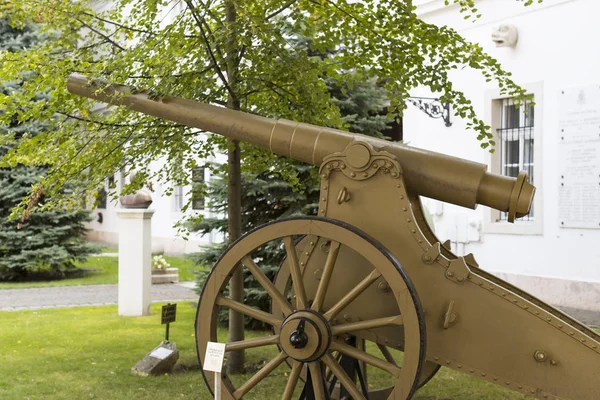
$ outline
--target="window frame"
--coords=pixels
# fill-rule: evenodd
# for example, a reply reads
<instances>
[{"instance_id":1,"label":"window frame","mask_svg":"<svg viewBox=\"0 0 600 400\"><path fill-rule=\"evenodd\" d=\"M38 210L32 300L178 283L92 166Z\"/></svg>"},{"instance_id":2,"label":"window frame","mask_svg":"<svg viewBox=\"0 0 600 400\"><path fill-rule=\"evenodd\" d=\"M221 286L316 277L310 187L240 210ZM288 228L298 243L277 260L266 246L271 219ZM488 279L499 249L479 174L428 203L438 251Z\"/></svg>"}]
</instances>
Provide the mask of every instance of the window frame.
<instances>
[{"instance_id":1,"label":"window frame","mask_svg":"<svg viewBox=\"0 0 600 400\"><path fill-rule=\"evenodd\" d=\"M174 185L173 188L172 196L173 200L173 211L176 212L182 212L185 205L185 191L183 186L179 185Z\"/></svg>"},{"instance_id":2,"label":"window frame","mask_svg":"<svg viewBox=\"0 0 600 400\"><path fill-rule=\"evenodd\" d=\"M484 213L483 229L484 233L528 235L543 235L543 186L542 182L543 158L542 148L543 136L543 86L542 82L520 85L532 96L535 104L533 134L534 145L533 150L533 159L534 169L533 178L536 188L533 206L536 214L532 220L518 220L513 223L501 219L501 212L487 207ZM509 99L513 96L502 95L498 89L492 89L485 92L485 123L491 126L491 131L496 142L496 152L487 155L487 162L490 171L497 174L501 172L502 162L498 146L502 146L498 130L501 126L503 100Z\"/></svg>"}]
</instances>

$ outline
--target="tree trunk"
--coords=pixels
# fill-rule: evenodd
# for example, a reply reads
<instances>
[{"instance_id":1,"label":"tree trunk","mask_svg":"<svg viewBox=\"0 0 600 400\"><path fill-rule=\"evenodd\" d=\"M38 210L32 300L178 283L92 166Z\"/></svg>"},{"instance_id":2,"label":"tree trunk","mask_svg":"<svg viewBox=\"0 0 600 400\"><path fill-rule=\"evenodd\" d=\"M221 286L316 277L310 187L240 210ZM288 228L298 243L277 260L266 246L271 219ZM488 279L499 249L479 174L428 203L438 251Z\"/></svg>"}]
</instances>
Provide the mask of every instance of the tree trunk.
<instances>
[{"instance_id":1,"label":"tree trunk","mask_svg":"<svg viewBox=\"0 0 600 400\"><path fill-rule=\"evenodd\" d=\"M228 159L228 235L230 245L241 236L241 170L239 141L227 139ZM226 49L228 82L230 90L227 105L229 109L240 110L240 103L234 92L237 85L238 72L237 55L237 45L234 33L230 31ZM230 309L229 318L229 342L244 340L244 315ZM234 272L230 281L230 299L240 302L244 301L244 291L242 269L239 264ZM228 353L227 374L238 374L243 372L244 366L244 350L239 350ZM226 5L226 25L229 30L236 21L236 13L235 4L229 0Z\"/></svg>"},{"instance_id":2,"label":"tree trunk","mask_svg":"<svg viewBox=\"0 0 600 400\"><path fill-rule=\"evenodd\" d=\"M228 231L230 244L241 236L241 217L240 213L241 205L241 185L240 150L238 141L228 139ZM244 340L244 315L240 313L230 310L229 315L229 342ZM241 265L238 265L233 274L230 281L230 298L235 301L244 302L244 289ZM244 366L244 350L237 350L228 353L227 374L233 374L242 373Z\"/></svg>"}]
</instances>

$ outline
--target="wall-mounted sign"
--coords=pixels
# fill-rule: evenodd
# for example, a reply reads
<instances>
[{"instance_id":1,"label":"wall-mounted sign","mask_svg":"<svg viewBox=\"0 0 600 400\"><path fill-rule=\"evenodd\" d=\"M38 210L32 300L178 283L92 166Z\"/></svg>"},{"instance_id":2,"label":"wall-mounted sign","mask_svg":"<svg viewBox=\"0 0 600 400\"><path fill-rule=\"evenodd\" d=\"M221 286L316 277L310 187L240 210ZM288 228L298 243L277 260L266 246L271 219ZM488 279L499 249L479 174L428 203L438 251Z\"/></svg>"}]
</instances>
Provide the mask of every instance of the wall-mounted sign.
<instances>
[{"instance_id":1,"label":"wall-mounted sign","mask_svg":"<svg viewBox=\"0 0 600 400\"><path fill-rule=\"evenodd\" d=\"M559 94L559 129L558 136L559 144L558 148L559 168L559 223L562 228L593 228L600 229L600 85L564 89Z\"/></svg>"}]
</instances>

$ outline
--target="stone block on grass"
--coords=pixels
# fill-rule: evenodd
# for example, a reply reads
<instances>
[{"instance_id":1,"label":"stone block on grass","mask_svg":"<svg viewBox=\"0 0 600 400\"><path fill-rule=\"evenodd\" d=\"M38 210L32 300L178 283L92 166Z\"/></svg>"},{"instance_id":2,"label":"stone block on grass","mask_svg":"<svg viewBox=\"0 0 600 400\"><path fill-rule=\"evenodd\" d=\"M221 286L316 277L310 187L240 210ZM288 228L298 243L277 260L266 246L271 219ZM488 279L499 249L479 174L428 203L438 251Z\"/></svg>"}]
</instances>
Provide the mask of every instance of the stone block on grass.
<instances>
[{"instance_id":1,"label":"stone block on grass","mask_svg":"<svg viewBox=\"0 0 600 400\"><path fill-rule=\"evenodd\" d=\"M175 343L171 343L164 340L162 343L150 352L132 368L132 373L142 376L161 375L172 371L179 357L179 352Z\"/></svg>"}]
</instances>

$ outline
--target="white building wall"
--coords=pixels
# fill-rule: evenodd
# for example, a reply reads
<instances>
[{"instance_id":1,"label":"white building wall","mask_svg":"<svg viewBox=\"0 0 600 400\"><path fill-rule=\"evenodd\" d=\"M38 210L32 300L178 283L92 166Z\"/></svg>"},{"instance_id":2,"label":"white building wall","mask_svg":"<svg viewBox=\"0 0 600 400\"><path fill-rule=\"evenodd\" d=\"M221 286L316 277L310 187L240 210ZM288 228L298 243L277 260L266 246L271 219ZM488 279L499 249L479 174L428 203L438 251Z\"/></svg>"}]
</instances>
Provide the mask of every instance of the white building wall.
<instances>
[{"instance_id":1,"label":"white building wall","mask_svg":"<svg viewBox=\"0 0 600 400\"><path fill-rule=\"evenodd\" d=\"M208 217L215 216L208 208L208 198L205 202L206 206L205 210L191 210L191 206L185 213L177 209L175 198L172 193L169 197L165 193L170 185L153 184L151 195L153 202L149 208L155 211L152 220L152 253L181 254L200 252L202 247L217 242L223 241L223 236L215 232L205 235L201 235L197 233L191 233L186 237L175 227L176 223L187 217L195 215ZM89 229L88 238L93 241L117 246L119 239L119 219L116 212L120 207L119 202L108 199L106 208L93 210L94 221L88 224ZM191 186L183 186L184 199L182 203L186 204L191 195ZM225 155L219 155L213 160L208 160L212 162L224 163ZM210 182L211 174L209 170L205 168L205 180ZM152 165L151 169L157 169L163 161L159 160ZM102 222L98 222L98 213L102 213ZM122 186L117 177L117 185Z\"/></svg>"},{"instance_id":2,"label":"white building wall","mask_svg":"<svg viewBox=\"0 0 600 400\"><path fill-rule=\"evenodd\" d=\"M496 58L505 69L512 72L514 81L536 91L535 130L539 151L535 156L537 199L536 208L542 212L535 224L520 222L514 227L491 227L489 209L481 207L473 211L430 200L424 200L434 218L437 233L442 241L449 239L453 242L453 248L459 255L473 252L481 267L494 273L554 304L600 311L600 229L561 229L559 217L559 99L562 90L578 86L600 85L600 54L598 50L600 2L596 0L546 0L541 4L524 7L522 2L503 0L483 0L475 2L483 17L475 23L464 20L457 7L443 7L444 0L414 1L426 22L453 27L469 40L480 44L486 52ZM467 131L464 121L452 116L453 127L446 128L441 120L431 119L410 104L404 119L404 138L410 145L473 160L491 165L492 157L488 151L480 148L473 131ZM473 70L462 70L452 75L455 88L463 91L472 100L478 115L491 122L491 94L498 89ZM492 30L500 24L512 24L518 28L519 39L516 48L496 47L491 38ZM412 94L416 96L431 96L425 89Z\"/></svg>"}]
</instances>

